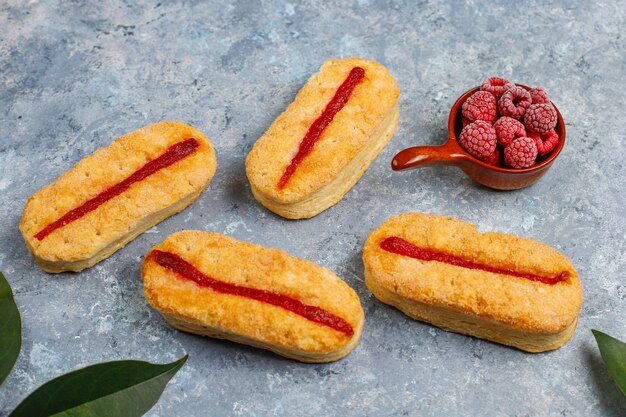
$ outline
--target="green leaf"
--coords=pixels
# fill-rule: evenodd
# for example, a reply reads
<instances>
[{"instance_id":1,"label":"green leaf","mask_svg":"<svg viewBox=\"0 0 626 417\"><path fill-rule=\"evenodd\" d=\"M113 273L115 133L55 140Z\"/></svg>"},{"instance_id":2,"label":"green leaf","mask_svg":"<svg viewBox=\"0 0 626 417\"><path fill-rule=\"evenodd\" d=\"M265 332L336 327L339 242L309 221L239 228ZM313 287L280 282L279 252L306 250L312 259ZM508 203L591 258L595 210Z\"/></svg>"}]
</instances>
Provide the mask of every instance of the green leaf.
<instances>
[{"instance_id":1,"label":"green leaf","mask_svg":"<svg viewBox=\"0 0 626 417\"><path fill-rule=\"evenodd\" d=\"M21 348L21 320L19 311L14 301L11 288L1 271L0 274L0 385L3 382L11 371L19 355Z\"/></svg>"},{"instance_id":2,"label":"green leaf","mask_svg":"<svg viewBox=\"0 0 626 417\"><path fill-rule=\"evenodd\" d=\"M44 384L30 395L11 413L9 417L94 417L98 416L117 417L139 417L148 411L158 400L168 382L185 363L189 355L185 356L177 361L167 364L152 364L147 362L130 360L101 363L77 370L56 378Z\"/></svg>"},{"instance_id":3,"label":"green leaf","mask_svg":"<svg viewBox=\"0 0 626 417\"><path fill-rule=\"evenodd\" d=\"M603 360L607 368L613 377L621 391L626 397L626 343L623 342L600 331L592 329L592 331L597 343Z\"/></svg>"}]
</instances>

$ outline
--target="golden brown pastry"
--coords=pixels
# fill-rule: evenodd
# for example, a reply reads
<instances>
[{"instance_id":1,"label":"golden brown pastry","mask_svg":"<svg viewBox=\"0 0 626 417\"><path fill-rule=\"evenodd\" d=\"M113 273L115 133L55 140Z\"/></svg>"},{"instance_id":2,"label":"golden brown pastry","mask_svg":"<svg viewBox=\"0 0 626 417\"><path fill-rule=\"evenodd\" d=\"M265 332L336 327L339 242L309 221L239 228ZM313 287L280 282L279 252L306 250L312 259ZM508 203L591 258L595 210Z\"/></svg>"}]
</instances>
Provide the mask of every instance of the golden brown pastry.
<instances>
[{"instance_id":1,"label":"golden brown pastry","mask_svg":"<svg viewBox=\"0 0 626 417\"><path fill-rule=\"evenodd\" d=\"M474 226L456 219L426 214L408 213L390 218L368 237L363 254L366 285L379 300L399 309L412 318L433 324L444 329L474 336L532 352L540 352L555 349L566 343L573 335L582 301L582 291L577 272L564 255L542 243L506 234L478 232Z\"/></svg>"},{"instance_id":2,"label":"golden brown pastry","mask_svg":"<svg viewBox=\"0 0 626 417\"><path fill-rule=\"evenodd\" d=\"M168 217L182 210L194 201L208 185L216 170L216 158L210 140L200 131L180 122L162 122L150 125L119 137L110 146L100 149L85 158L51 184L41 189L28 199L20 224L20 228L28 248L37 263L47 272L80 271L106 258L143 232Z\"/></svg>"},{"instance_id":3,"label":"golden brown pastry","mask_svg":"<svg viewBox=\"0 0 626 417\"><path fill-rule=\"evenodd\" d=\"M142 274L146 299L173 326L181 330L211 337L227 339L272 351L280 355L306 362L331 362L346 356L357 344L362 331L364 316L358 295L332 272L313 263L293 257L281 251L239 241L220 234L197 231L182 231L172 235L151 250L144 260Z\"/></svg>"},{"instance_id":4,"label":"golden brown pastry","mask_svg":"<svg viewBox=\"0 0 626 417\"><path fill-rule=\"evenodd\" d=\"M378 154L391 138L397 127L399 114L398 107L399 90L395 80L384 67L372 61L356 58L325 61L318 73L314 74L286 110L273 123L265 133L255 144L246 161L246 171L255 198L268 209L284 217L293 219L313 217L335 204L353 187Z\"/></svg>"}]
</instances>

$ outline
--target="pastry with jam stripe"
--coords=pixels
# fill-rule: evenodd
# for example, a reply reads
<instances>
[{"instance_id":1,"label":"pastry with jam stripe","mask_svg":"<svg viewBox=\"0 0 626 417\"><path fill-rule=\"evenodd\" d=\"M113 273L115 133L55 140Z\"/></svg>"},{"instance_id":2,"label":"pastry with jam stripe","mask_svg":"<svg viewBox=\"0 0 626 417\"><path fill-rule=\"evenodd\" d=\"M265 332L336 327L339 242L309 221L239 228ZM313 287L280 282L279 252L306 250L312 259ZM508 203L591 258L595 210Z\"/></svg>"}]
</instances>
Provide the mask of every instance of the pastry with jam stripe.
<instances>
[{"instance_id":1,"label":"pastry with jam stripe","mask_svg":"<svg viewBox=\"0 0 626 417\"><path fill-rule=\"evenodd\" d=\"M364 314L357 294L332 272L311 262L294 257L282 251L235 240L221 234L197 231L183 231L171 235L146 255L142 270L145 298L174 327L184 331L215 338L221 338L269 350L283 356L305 362L328 362L338 360L352 351L360 338L364 321Z\"/></svg>"},{"instance_id":2,"label":"pastry with jam stripe","mask_svg":"<svg viewBox=\"0 0 626 417\"><path fill-rule=\"evenodd\" d=\"M340 201L347 192L353 187L385 145L389 142L397 127L399 115L398 106L399 89L395 80L383 66L374 62L358 58L325 61L318 73L314 74L299 92L294 100L257 141L246 159L246 170L253 194L260 203L273 212L286 218L295 219L313 217Z\"/></svg>"},{"instance_id":3,"label":"pastry with jam stripe","mask_svg":"<svg viewBox=\"0 0 626 417\"><path fill-rule=\"evenodd\" d=\"M209 184L216 170L216 157L210 140L200 131L180 122L162 122L150 125L119 137L108 147L99 149L79 162L55 181L36 192L26 203L20 225L20 229L29 250L38 264L47 272L80 271L108 257L144 231L191 204Z\"/></svg>"},{"instance_id":4,"label":"pastry with jam stripe","mask_svg":"<svg viewBox=\"0 0 626 417\"><path fill-rule=\"evenodd\" d=\"M389 219L369 235L363 253L366 285L378 299L399 309L412 318L430 323L443 329L470 335L532 352L540 352L555 349L566 343L574 333L582 301L582 291L578 275L571 263L562 253L540 242L501 233L481 233L472 225L456 219L420 213L406 213Z\"/></svg>"}]
</instances>

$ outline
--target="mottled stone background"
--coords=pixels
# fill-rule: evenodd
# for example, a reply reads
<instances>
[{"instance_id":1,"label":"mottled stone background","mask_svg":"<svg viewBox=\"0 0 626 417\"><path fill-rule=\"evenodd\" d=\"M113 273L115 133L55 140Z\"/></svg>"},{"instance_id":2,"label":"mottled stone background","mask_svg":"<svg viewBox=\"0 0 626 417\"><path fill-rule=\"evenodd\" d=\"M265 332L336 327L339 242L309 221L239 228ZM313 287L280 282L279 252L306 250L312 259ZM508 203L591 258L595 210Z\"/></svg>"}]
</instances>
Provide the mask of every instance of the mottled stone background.
<instances>
[{"instance_id":1,"label":"mottled stone background","mask_svg":"<svg viewBox=\"0 0 626 417\"><path fill-rule=\"evenodd\" d=\"M624 416L626 401L601 363L590 329L595 327L626 340L626 239L624 79L626 75L625 2L576 1L417 1L291 2L251 1L183 2L114 0L101 2L4 0L0 6L0 266L13 286L23 319L24 342L17 366L0 390L0 415L7 415L29 392L56 375L94 362L127 358L165 362L189 353L189 360L148 415L155 416L513 416ZM584 288L584 301L577 333L565 347L547 354L531 354L440 330L411 320L373 298L363 284L361 249L368 233L388 217L409 210L454 216L477 224L481 230L509 232L544 241L567 254L579 271ZM184 228L207 230L281 249L333 269L360 294L367 317L363 337L355 351L343 361L325 365L305 365L233 343L202 338L172 330L144 301L139 267L146 251L171 233ZM24 245L17 227L26 198L84 157L121 134L153 122L171 119L186 121L210 135L216 148L219 167L211 186L194 205L150 230L102 263L79 274L47 275L35 265ZM326 58L362 55L387 65L401 87L401 120L397 133L356 186L339 204L309 221L286 221L266 211L253 199L244 172L244 158L255 141ZM400 149L417 144L439 144L445 139L447 114L457 95L494 73L528 85L544 84L566 119L569 142L552 170L536 185L517 192L496 192L476 185L455 168L430 168L402 173L391 172L390 159Z\"/></svg>"}]
</instances>

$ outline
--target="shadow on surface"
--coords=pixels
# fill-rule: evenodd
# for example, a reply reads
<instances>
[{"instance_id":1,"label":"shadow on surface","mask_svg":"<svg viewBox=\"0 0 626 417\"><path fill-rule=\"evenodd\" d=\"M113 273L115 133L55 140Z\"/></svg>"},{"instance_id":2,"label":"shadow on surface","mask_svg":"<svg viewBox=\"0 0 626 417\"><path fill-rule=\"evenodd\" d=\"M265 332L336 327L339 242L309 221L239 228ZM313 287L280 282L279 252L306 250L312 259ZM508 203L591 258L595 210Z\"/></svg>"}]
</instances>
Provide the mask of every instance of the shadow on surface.
<instances>
[{"instance_id":1,"label":"shadow on surface","mask_svg":"<svg viewBox=\"0 0 626 417\"><path fill-rule=\"evenodd\" d=\"M602 411L608 416L623 417L626 411L626 397L621 392L605 366L597 349L587 349L584 353L584 359L593 384L593 390L596 391Z\"/></svg>"}]
</instances>

